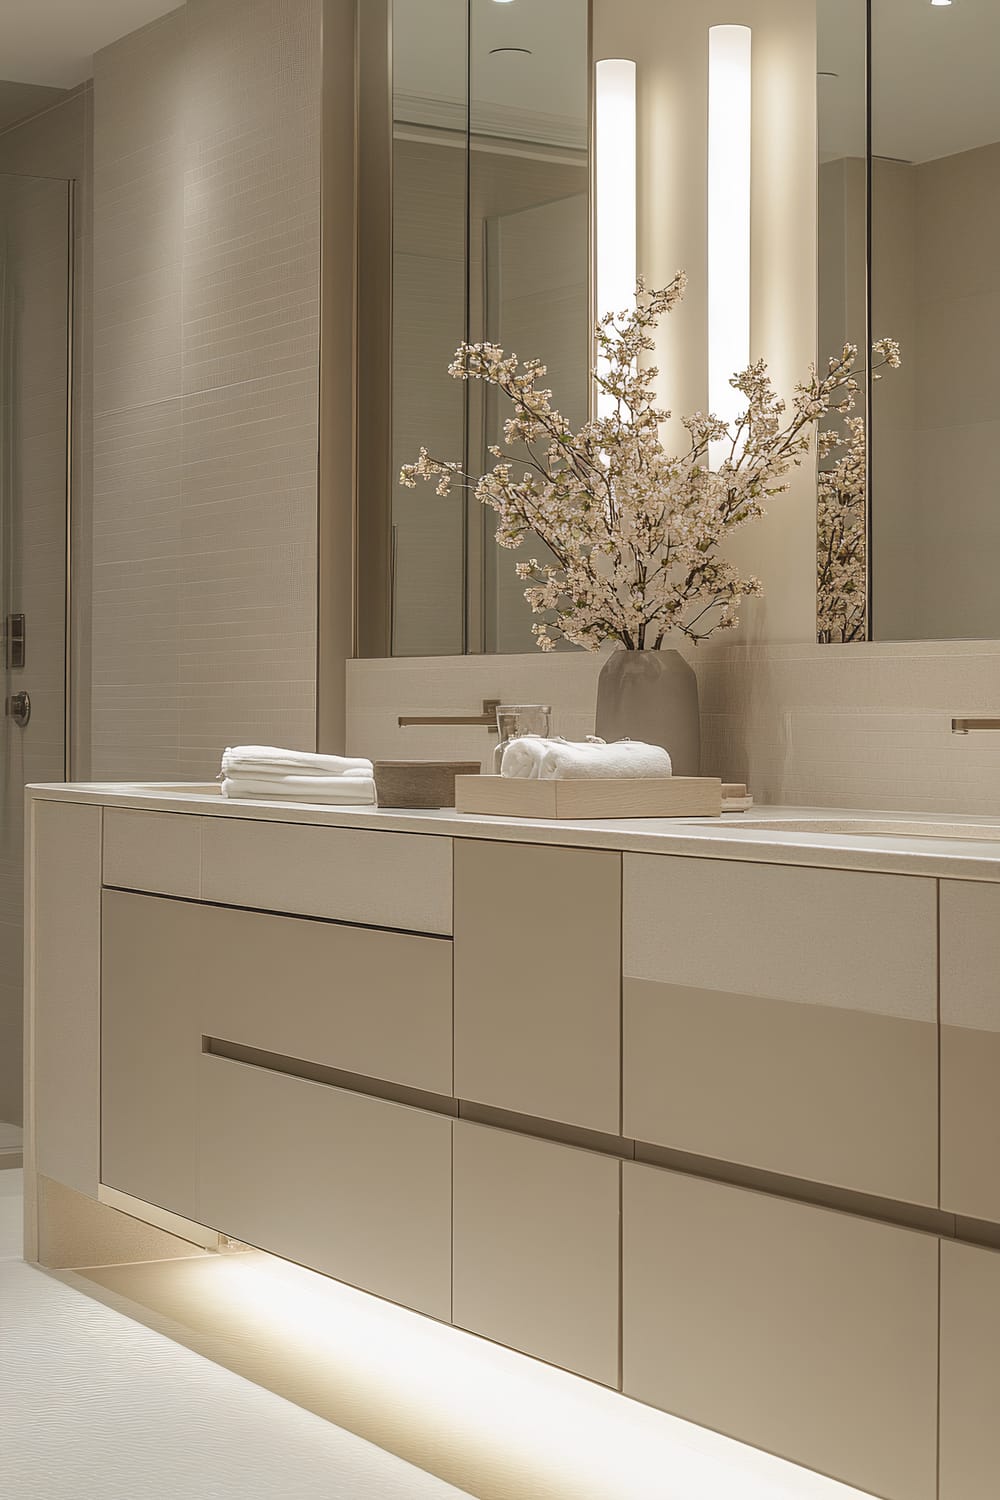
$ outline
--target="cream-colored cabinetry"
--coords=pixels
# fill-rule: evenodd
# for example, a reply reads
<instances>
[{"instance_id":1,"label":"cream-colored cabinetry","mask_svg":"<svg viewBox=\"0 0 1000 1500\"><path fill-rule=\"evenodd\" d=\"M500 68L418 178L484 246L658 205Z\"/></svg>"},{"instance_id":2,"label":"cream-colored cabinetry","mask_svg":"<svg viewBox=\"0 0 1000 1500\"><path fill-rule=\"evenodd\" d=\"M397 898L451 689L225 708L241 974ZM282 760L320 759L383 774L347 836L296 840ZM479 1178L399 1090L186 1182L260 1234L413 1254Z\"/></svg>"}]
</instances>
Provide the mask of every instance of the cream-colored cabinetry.
<instances>
[{"instance_id":1,"label":"cream-colored cabinetry","mask_svg":"<svg viewBox=\"0 0 1000 1500\"><path fill-rule=\"evenodd\" d=\"M626 1394L819 1470L888 1500L934 1500L936 1479L938 1241L930 1235L627 1161L623 1168L623 1388Z\"/></svg>"},{"instance_id":2,"label":"cream-colored cabinetry","mask_svg":"<svg viewBox=\"0 0 1000 1500\"><path fill-rule=\"evenodd\" d=\"M593 1152L458 1120L455 1125L454 1174L454 1320L457 1325L600 1382L617 1387L619 1374L619 1161Z\"/></svg>"},{"instance_id":3,"label":"cream-colored cabinetry","mask_svg":"<svg viewBox=\"0 0 1000 1500\"><path fill-rule=\"evenodd\" d=\"M195 1176L197 1060L201 1050L196 987L203 951L204 909L195 904L106 889L103 900L101 1055L102 1069L101 1141L101 1181L108 1186L199 1223Z\"/></svg>"},{"instance_id":4,"label":"cream-colored cabinetry","mask_svg":"<svg viewBox=\"0 0 1000 1500\"><path fill-rule=\"evenodd\" d=\"M26 885L26 946L28 1007L25 1037L28 1069L26 1101L35 1170L89 1196L96 1197L100 1174L101 857L102 815L101 807L32 799L28 809L29 852Z\"/></svg>"},{"instance_id":5,"label":"cream-colored cabinetry","mask_svg":"<svg viewBox=\"0 0 1000 1500\"><path fill-rule=\"evenodd\" d=\"M200 1060L203 1050L251 1049L276 1072L301 1070L302 1064L451 1096L451 945L448 940L225 908L107 889L104 894L103 987L103 1180L105 1184L199 1222L212 1222L196 1191L196 1158L206 1134L198 1112Z\"/></svg>"},{"instance_id":6,"label":"cream-colored cabinetry","mask_svg":"<svg viewBox=\"0 0 1000 1500\"><path fill-rule=\"evenodd\" d=\"M455 1090L461 1098L524 1114L617 1134L620 1128L620 857L618 853L462 839L455 846Z\"/></svg>"},{"instance_id":7,"label":"cream-colored cabinetry","mask_svg":"<svg viewBox=\"0 0 1000 1500\"><path fill-rule=\"evenodd\" d=\"M415 932L450 935L452 928L452 863L450 838L351 828L336 828L218 816L202 819L202 900Z\"/></svg>"},{"instance_id":8,"label":"cream-colored cabinetry","mask_svg":"<svg viewBox=\"0 0 1000 1500\"><path fill-rule=\"evenodd\" d=\"M203 820L196 816L109 807L104 817L103 858L103 879L105 886L196 899L201 895L201 844Z\"/></svg>"},{"instance_id":9,"label":"cream-colored cabinetry","mask_svg":"<svg viewBox=\"0 0 1000 1500\"><path fill-rule=\"evenodd\" d=\"M944 1241L941 1247L941 1331L940 1500L995 1500L1000 1488L1000 1356L1000 1251Z\"/></svg>"},{"instance_id":10,"label":"cream-colored cabinetry","mask_svg":"<svg viewBox=\"0 0 1000 1500\"><path fill-rule=\"evenodd\" d=\"M941 1207L961 1215L1000 1222L1000 958L1000 885L942 880L940 894L941 987Z\"/></svg>"},{"instance_id":11,"label":"cream-colored cabinetry","mask_svg":"<svg viewBox=\"0 0 1000 1500\"><path fill-rule=\"evenodd\" d=\"M703 859L626 855L624 859L624 1134L678 1150L918 1204L937 1205L937 1092L936 883L930 879Z\"/></svg>"},{"instance_id":12,"label":"cream-colored cabinetry","mask_svg":"<svg viewBox=\"0 0 1000 1500\"><path fill-rule=\"evenodd\" d=\"M225 1233L442 1320L451 1317L451 1118L216 1056L199 1057L198 1201L201 1218Z\"/></svg>"}]
</instances>

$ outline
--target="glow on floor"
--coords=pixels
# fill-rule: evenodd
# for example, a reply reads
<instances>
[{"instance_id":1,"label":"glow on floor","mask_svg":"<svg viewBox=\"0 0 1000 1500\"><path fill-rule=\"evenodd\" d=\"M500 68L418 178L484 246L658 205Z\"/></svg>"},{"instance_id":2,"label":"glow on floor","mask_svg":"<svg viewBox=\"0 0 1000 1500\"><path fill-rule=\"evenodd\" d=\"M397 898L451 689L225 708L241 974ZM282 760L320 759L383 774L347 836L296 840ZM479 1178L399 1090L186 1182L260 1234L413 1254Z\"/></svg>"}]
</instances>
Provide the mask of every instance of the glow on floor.
<instances>
[{"instance_id":1,"label":"glow on floor","mask_svg":"<svg viewBox=\"0 0 1000 1500\"><path fill-rule=\"evenodd\" d=\"M210 1258L201 1264L216 1316L246 1329L253 1342L267 1346L278 1389L308 1371L308 1384L336 1391L336 1420L485 1500L711 1500L861 1500L859 1491L623 1398L606 1389L269 1256L254 1253Z\"/></svg>"}]
</instances>

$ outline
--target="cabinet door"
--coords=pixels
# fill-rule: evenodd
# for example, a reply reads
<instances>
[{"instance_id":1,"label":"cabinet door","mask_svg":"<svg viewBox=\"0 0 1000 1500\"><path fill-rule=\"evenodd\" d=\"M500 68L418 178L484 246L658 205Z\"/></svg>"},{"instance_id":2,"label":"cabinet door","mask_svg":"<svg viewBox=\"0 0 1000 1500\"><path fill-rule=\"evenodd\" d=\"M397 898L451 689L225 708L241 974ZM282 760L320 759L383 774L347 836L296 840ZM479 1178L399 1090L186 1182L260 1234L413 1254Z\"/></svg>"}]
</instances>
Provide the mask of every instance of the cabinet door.
<instances>
[{"instance_id":1,"label":"cabinet door","mask_svg":"<svg viewBox=\"0 0 1000 1500\"><path fill-rule=\"evenodd\" d=\"M199 1057L199 1204L201 1219L225 1233L442 1320L451 1316L451 1119L311 1081L207 1054Z\"/></svg>"},{"instance_id":2,"label":"cabinet door","mask_svg":"<svg viewBox=\"0 0 1000 1500\"><path fill-rule=\"evenodd\" d=\"M620 1128L620 856L614 853L543 846L455 840L455 1091L459 1097L526 1114L617 1134Z\"/></svg>"},{"instance_id":3,"label":"cabinet door","mask_svg":"<svg viewBox=\"0 0 1000 1500\"><path fill-rule=\"evenodd\" d=\"M454 1323L463 1328L608 1385L618 1386L619 1316L619 1161L592 1152L460 1121L455 1124L454 1183Z\"/></svg>"},{"instance_id":4,"label":"cabinet door","mask_svg":"<svg viewBox=\"0 0 1000 1500\"><path fill-rule=\"evenodd\" d=\"M1000 1222L1000 941L1000 885L943 880L941 887L941 1207L956 1214Z\"/></svg>"},{"instance_id":5,"label":"cabinet door","mask_svg":"<svg viewBox=\"0 0 1000 1500\"><path fill-rule=\"evenodd\" d=\"M918 1204L937 1205L937 977L935 881L921 878L662 856L624 856L624 1132L629 1136L675 1149Z\"/></svg>"},{"instance_id":6,"label":"cabinet door","mask_svg":"<svg viewBox=\"0 0 1000 1500\"><path fill-rule=\"evenodd\" d=\"M941 1253L941 1423L940 1500L996 1500L1000 1470L1000 1356L1000 1252L942 1240Z\"/></svg>"},{"instance_id":7,"label":"cabinet door","mask_svg":"<svg viewBox=\"0 0 1000 1500\"><path fill-rule=\"evenodd\" d=\"M891 1500L934 1500L936 1483L938 1241L929 1235L626 1161L623 1170L623 1389L628 1395Z\"/></svg>"}]
</instances>

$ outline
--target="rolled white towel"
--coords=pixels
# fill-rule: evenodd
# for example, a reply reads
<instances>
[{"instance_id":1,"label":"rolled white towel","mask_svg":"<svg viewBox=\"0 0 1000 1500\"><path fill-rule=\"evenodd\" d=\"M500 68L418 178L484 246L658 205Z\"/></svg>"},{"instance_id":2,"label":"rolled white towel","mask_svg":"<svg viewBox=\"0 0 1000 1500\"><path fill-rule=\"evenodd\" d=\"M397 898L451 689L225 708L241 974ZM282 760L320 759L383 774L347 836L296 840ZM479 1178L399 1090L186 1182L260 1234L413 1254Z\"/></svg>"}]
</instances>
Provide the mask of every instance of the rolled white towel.
<instances>
[{"instance_id":1,"label":"rolled white towel","mask_svg":"<svg viewBox=\"0 0 1000 1500\"><path fill-rule=\"evenodd\" d=\"M667 778L673 773L670 757L665 749L640 742L625 740L608 744L595 738L581 743L558 739L547 740L536 737L520 737L506 745L501 764L501 775L506 776L546 779L633 778Z\"/></svg>"},{"instance_id":2,"label":"rolled white towel","mask_svg":"<svg viewBox=\"0 0 1000 1500\"><path fill-rule=\"evenodd\" d=\"M273 800L340 805L372 805L376 803L375 783L373 778L356 775L323 776L290 774L282 777L257 778L246 776L223 779L221 791L224 797L234 799Z\"/></svg>"},{"instance_id":3,"label":"rolled white towel","mask_svg":"<svg viewBox=\"0 0 1000 1500\"><path fill-rule=\"evenodd\" d=\"M373 774L373 763L367 759L318 754L267 746L243 745L225 749L222 759L222 774L226 777L246 775L290 774L323 777L344 775L353 771L369 776Z\"/></svg>"}]
</instances>

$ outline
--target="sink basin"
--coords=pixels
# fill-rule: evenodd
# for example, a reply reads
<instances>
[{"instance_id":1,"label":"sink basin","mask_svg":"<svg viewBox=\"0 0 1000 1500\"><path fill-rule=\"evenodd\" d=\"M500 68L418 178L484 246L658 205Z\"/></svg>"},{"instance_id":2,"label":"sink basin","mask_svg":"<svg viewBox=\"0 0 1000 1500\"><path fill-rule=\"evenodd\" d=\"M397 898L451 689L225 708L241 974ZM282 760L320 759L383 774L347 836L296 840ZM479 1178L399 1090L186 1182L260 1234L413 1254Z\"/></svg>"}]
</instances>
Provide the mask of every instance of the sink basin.
<instances>
[{"instance_id":1,"label":"sink basin","mask_svg":"<svg viewBox=\"0 0 1000 1500\"><path fill-rule=\"evenodd\" d=\"M920 821L903 817L878 819L847 816L840 818L827 815L822 817L793 819L726 819L727 826L760 831L854 835L872 835L1000 842L1000 825L951 822Z\"/></svg>"}]
</instances>

